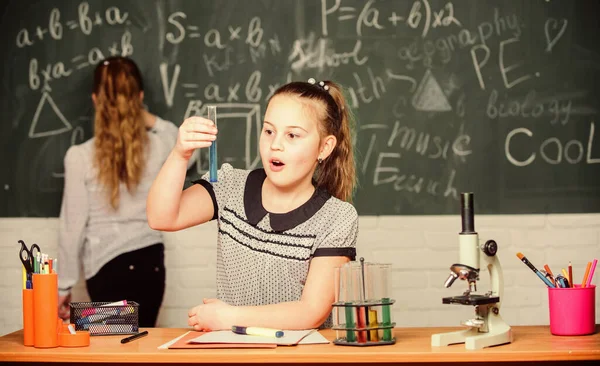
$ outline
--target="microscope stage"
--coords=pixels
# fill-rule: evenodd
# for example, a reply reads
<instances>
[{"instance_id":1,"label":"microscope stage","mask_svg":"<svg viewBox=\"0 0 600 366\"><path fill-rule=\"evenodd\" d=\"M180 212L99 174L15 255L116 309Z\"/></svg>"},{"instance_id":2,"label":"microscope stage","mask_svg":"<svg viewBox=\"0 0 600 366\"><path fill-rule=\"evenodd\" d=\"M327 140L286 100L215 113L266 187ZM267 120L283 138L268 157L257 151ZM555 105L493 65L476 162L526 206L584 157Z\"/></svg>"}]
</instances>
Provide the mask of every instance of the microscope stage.
<instances>
[{"instance_id":1,"label":"microscope stage","mask_svg":"<svg viewBox=\"0 0 600 366\"><path fill-rule=\"evenodd\" d=\"M501 300L497 296L493 297L481 295L470 295L466 296L462 296L446 297L442 299L444 304L451 304L474 305L481 305L497 303Z\"/></svg>"}]
</instances>

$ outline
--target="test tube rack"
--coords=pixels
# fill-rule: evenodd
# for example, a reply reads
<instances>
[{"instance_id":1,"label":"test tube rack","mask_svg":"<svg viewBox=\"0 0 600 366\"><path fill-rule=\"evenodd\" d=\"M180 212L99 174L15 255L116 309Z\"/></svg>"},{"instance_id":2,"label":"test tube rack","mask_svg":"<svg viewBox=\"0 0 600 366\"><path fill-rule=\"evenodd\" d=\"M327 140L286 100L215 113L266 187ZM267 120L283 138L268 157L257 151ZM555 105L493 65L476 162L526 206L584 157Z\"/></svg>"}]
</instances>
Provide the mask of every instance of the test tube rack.
<instances>
[{"instance_id":1,"label":"test tube rack","mask_svg":"<svg viewBox=\"0 0 600 366\"><path fill-rule=\"evenodd\" d=\"M340 301L333 304L333 308L343 309L346 322L334 325L332 329L338 331L344 331L345 336L339 336L339 332L333 342L335 345L355 346L374 346L395 344L396 340L393 334L393 329L397 323L391 321L391 306L394 304L395 300L388 298L383 298L377 301L360 301L346 302ZM380 308L380 313L376 310ZM381 314L380 319L377 314Z\"/></svg>"}]
</instances>

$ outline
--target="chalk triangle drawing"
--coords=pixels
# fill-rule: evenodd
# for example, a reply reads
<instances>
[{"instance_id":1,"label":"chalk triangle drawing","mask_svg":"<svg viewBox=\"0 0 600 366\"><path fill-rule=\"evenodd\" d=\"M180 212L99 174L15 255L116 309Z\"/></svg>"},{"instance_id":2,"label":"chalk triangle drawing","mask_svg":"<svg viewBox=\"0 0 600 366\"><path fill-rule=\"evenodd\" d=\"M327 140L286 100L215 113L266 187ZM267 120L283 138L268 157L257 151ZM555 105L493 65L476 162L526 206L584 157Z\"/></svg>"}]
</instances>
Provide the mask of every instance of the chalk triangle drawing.
<instances>
[{"instance_id":1,"label":"chalk triangle drawing","mask_svg":"<svg viewBox=\"0 0 600 366\"><path fill-rule=\"evenodd\" d=\"M60 134L71 130L72 126L64 116L56 105L49 93L43 92L39 103L36 110L30 127L28 136L31 138L36 138L50 136ZM52 130L39 131L38 122L40 118L41 113L46 103L49 104L54 113L58 118L62 124L57 124ZM44 117L44 120L50 120L49 118ZM56 119L50 119L53 121Z\"/></svg>"},{"instance_id":2,"label":"chalk triangle drawing","mask_svg":"<svg viewBox=\"0 0 600 366\"><path fill-rule=\"evenodd\" d=\"M412 104L415 109L421 111L444 112L453 110L439 84L429 69L425 73L425 74L413 96L412 100Z\"/></svg>"}]
</instances>

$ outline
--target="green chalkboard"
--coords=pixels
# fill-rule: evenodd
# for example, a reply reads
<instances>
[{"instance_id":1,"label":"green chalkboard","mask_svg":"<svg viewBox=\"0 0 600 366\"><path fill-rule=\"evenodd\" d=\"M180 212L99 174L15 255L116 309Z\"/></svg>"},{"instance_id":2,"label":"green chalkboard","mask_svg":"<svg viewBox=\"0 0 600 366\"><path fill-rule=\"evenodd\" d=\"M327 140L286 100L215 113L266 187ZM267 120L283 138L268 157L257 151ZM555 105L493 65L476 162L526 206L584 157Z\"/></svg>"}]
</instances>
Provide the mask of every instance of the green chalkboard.
<instances>
[{"instance_id":1,"label":"green chalkboard","mask_svg":"<svg viewBox=\"0 0 600 366\"><path fill-rule=\"evenodd\" d=\"M0 217L40 216L58 216L63 183L63 158L68 147L92 137L91 73L95 64L108 55L126 55L138 62L146 81L146 104L150 111L179 125L189 115L202 114L207 103L219 105L219 159L241 168L259 167L257 140L267 101L274 89L290 80L331 79L344 85L358 122L356 152L360 186L354 200L360 215L457 214L459 192L474 191L477 213L500 214L600 212L600 81L599 3L595 1L493 0L440 1L436 0L359 1L353 0L265 0L163 1L129 0L49 1L3 1L0 29L3 60L0 96L3 118L0 124ZM206 151L188 178L193 179L207 170Z\"/></svg>"}]
</instances>

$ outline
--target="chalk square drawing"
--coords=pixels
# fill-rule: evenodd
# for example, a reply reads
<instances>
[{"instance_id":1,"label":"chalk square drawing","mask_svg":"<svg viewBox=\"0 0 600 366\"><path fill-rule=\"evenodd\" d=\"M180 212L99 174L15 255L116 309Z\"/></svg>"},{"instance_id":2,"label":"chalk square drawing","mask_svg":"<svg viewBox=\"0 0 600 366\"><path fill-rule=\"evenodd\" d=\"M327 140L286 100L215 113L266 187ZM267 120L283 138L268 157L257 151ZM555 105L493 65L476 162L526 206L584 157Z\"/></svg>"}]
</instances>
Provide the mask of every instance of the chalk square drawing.
<instances>
[{"instance_id":1,"label":"chalk square drawing","mask_svg":"<svg viewBox=\"0 0 600 366\"><path fill-rule=\"evenodd\" d=\"M207 105L217 105L217 126L219 130L217 137L217 152L218 166L224 163L229 163L238 168L243 168L251 170L256 168L260 162L259 143L260 134L262 129L261 114L260 104L248 103L205 103L196 115L207 117ZM196 165L198 174L203 174L208 171L202 168L202 159L208 157L200 154ZM238 147L243 144L243 155Z\"/></svg>"},{"instance_id":2,"label":"chalk square drawing","mask_svg":"<svg viewBox=\"0 0 600 366\"><path fill-rule=\"evenodd\" d=\"M412 100L412 104L415 109L420 111L443 112L451 111L452 108L440 86L440 85L429 69L425 73L422 80L414 94Z\"/></svg>"},{"instance_id":3,"label":"chalk square drawing","mask_svg":"<svg viewBox=\"0 0 600 366\"><path fill-rule=\"evenodd\" d=\"M29 138L35 138L51 136L60 134L71 130L72 126L64 116L48 92L44 91L34 114L28 134ZM39 131L42 129L38 126L40 115L46 104L50 106L55 115L58 117L59 122L55 127L46 126L45 131ZM43 120L46 121L56 122L56 120L49 118L46 115Z\"/></svg>"}]
</instances>

